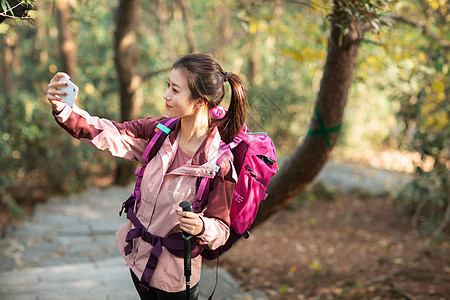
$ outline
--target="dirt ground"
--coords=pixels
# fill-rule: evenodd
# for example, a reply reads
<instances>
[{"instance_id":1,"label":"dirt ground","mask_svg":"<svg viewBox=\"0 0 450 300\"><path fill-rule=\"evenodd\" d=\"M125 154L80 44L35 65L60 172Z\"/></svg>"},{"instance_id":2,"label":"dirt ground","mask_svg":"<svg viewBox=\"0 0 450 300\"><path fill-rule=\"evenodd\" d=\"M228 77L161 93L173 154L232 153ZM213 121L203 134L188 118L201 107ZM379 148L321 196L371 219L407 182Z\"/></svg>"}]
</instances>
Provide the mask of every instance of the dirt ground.
<instances>
[{"instance_id":1,"label":"dirt ground","mask_svg":"<svg viewBox=\"0 0 450 300\"><path fill-rule=\"evenodd\" d=\"M401 215L393 200L385 198L363 199L353 196L339 198L332 201L316 200L294 210L284 210L271 217L267 222L252 231L250 239L240 241L220 259L220 266L226 269L240 284L244 290L261 290L271 299L450 299L450 236L448 232L439 238L425 254L417 262L409 263L401 272L389 279L373 284L367 284L368 280L388 273L403 264L416 255L426 242L426 238L418 236L412 231L409 217Z\"/></svg>"}]
</instances>

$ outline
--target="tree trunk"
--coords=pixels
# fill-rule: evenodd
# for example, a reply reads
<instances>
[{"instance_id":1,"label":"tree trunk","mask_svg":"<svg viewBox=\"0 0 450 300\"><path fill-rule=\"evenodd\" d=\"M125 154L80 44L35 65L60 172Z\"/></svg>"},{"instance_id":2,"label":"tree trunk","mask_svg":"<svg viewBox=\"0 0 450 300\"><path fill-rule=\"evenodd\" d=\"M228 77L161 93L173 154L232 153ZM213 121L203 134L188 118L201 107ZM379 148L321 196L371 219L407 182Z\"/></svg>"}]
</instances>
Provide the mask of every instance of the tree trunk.
<instances>
[{"instance_id":1,"label":"tree trunk","mask_svg":"<svg viewBox=\"0 0 450 300\"><path fill-rule=\"evenodd\" d=\"M45 26L45 22L51 14L51 10L52 6L47 3L47 1L40 1L40 8L36 10L36 33L33 38L33 60L36 67L44 65L48 65L49 55L48 51L49 47L47 41L47 37L48 33Z\"/></svg>"},{"instance_id":2,"label":"tree trunk","mask_svg":"<svg viewBox=\"0 0 450 300\"><path fill-rule=\"evenodd\" d=\"M158 21L159 33L160 37L165 35L167 30L170 17L170 15L167 9L167 5L165 1L166 0L155 0L154 3L154 8L157 19L156 17L157 22Z\"/></svg>"},{"instance_id":3,"label":"tree trunk","mask_svg":"<svg viewBox=\"0 0 450 300\"><path fill-rule=\"evenodd\" d=\"M5 34L0 37L0 41L3 50L1 55L2 63L0 64L1 80L1 92L5 95L9 102L12 87L13 69L13 59L14 61L13 52L13 47L15 43L14 38L10 38L8 34ZM8 104L6 108L8 111Z\"/></svg>"},{"instance_id":4,"label":"tree trunk","mask_svg":"<svg viewBox=\"0 0 450 300\"><path fill-rule=\"evenodd\" d=\"M59 33L60 45L60 50L62 58L63 67L63 71L69 74L73 80L77 75L77 54L78 46L76 38L76 35L73 31L70 24L71 18L71 9L69 0L58 0L56 3L57 17Z\"/></svg>"},{"instance_id":5,"label":"tree trunk","mask_svg":"<svg viewBox=\"0 0 450 300\"><path fill-rule=\"evenodd\" d=\"M218 2L214 4L214 10L213 15L216 20L215 25L215 34L210 37L210 43L215 45L213 55L217 59L224 62L226 49L224 47L220 47L220 43L229 39L233 35L232 18L229 5L226 4L226 2Z\"/></svg>"},{"instance_id":6,"label":"tree trunk","mask_svg":"<svg viewBox=\"0 0 450 300\"><path fill-rule=\"evenodd\" d=\"M259 69L259 62L257 58L256 57L257 54L253 52L251 52L249 53L248 62L248 81L252 87L253 86L256 84L256 77L258 73Z\"/></svg>"},{"instance_id":7,"label":"tree trunk","mask_svg":"<svg viewBox=\"0 0 450 300\"><path fill-rule=\"evenodd\" d=\"M327 56L319 92L315 105L315 111L311 121L307 137L294 153L283 165L281 169L272 181L267 191L269 195L267 199L261 203L254 227L266 220L269 216L283 208L292 201L319 172L326 162L333 147L336 143L346 104L349 90L352 81L360 40L358 33L358 24L351 23L345 34L342 33L342 26L338 23L337 6L339 1L335 1L335 7L333 12L334 16L331 26Z\"/></svg>"},{"instance_id":8,"label":"tree trunk","mask_svg":"<svg viewBox=\"0 0 450 300\"><path fill-rule=\"evenodd\" d=\"M188 47L188 52L193 54L196 50L193 31L192 30L192 25L190 13L183 0L177 0L176 2L177 4L181 9L183 16L183 20L185 25L186 35Z\"/></svg>"},{"instance_id":9,"label":"tree trunk","mask_svg":"<svg viewBox=\"0 0 450 300\"><path fill-rule=\"evenodd\" d=\"M114 44L115 56L115 64L118 74L120 95L121 107L121 120L122 122L138 118L139 116L143 101L143 97L141 87L141 78L137 71L137 54L134 46L136 39L136 33L140 0L121 0L118 8L116 12L116 27ZM133 174L134 164L125 161L121 161L118 166L115 178L115 184L123 185L128 184Z\"/></svg>"}]
</instances>

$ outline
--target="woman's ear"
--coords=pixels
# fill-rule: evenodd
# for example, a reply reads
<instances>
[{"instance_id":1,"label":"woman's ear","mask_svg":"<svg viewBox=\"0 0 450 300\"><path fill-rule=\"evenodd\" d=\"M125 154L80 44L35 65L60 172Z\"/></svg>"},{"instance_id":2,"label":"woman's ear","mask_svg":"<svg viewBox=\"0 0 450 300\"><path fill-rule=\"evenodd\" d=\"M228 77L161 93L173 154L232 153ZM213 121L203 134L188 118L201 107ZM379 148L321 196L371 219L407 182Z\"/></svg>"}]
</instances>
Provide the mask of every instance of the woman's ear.
<instances>
[{"instance_id":1,"label":"woman's ear","mask_svg":"<svg viewBox=\"0 0 450 300\"><path fill-rule=\"evenodd\" d=\"M202 97L202 98L197 99L197 105L198 107L202 107L206 105L207 103L207 99Z\"/></svg>"}]
</instances>

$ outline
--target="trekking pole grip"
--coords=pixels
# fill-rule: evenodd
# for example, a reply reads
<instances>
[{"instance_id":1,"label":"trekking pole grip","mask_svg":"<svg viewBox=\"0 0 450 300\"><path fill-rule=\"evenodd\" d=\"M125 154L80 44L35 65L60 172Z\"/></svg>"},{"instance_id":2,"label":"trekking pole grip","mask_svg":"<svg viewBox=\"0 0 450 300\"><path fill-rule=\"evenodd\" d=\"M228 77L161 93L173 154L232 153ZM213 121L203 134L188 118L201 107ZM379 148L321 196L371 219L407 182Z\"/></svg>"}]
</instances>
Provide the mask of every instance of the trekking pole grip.
<instances>
[{"instance_id":1,"label":"trekking pole grip","mask_svg":"<svg viewBox=\"0 0 450 300\"><path fill-rule=\"evenodd\" d=\"M179 206L184 210L182 211L187 211L192 212L192 206L191 202L187 201L184 201L179 204Z\"/></svg>"},{"instance_id":2,"label":"trekking pole grip","mask_svg":"<svg viewBox=\"0 0 450 300\"><path fill-rule=\"evenodd\" d=\"M190 287L191 265L191 241L192 235L188 234L189 233L182 232L183 237L184 241L184 274L186 278L186 300L190 300ZM184 201L180 203L180 207L184 210L182 211L187 211L192 212L192 206L190 202L188 201Z\"/></svg>"},{"instance_id":3,"label":"trekking pole grip","mask_svg":"<svg viewBox=\"0 0 450 300\"><path fill-rule=\"evenodd\" d=\"M184 201L179 204L179 206L183 209L181 210L191 212L193 211L191 202L187 201ZM193 236L185 232L182 233L184 240L189 239Z\"/></svg>"}]
</instances>

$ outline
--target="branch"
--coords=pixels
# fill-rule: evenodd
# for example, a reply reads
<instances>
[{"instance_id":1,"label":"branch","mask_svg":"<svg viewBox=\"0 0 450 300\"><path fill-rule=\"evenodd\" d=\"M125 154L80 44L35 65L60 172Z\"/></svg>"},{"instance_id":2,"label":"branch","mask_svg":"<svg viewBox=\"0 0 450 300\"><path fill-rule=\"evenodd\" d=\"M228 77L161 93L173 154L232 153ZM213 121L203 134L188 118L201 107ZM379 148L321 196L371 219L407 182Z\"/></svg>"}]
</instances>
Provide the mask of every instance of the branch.
<instances>
[{"instance_id":1,"label":"branch","mask_svg":"<svg viewBox=\"0 0 450 300\"><path fill-rule=\"evenodd\" d=\"M415 299L414 296L411 295L405 291L402 290L393 283L392 284L392 290L400 294L408 300L412 300Z\"/></svg>"},{"instance_id":2,"label":"branch","mask_svg":"<svg viewBox=\"0 0 450 300\"><path fill-rule=\"evenodd\" d=\"M290 3L302 5L310 7L315 7L321 9L327 9L331 10L331 8L330 7L326 7L315 2L310 0L309 1L293 0L287 0L287 2L291 2Z\"/></svg>"},{"instance_id":3,"label":"branch","mask_svg":"<svg viewBox=\"0 0 450 300\"><path fill-rule=\"evenodd\" d=\"M31 22L35 21L28 14L28 10L35 10L36 8L33 4L22 1L12 1L17 3L11 7L7 1L9 8L3 11L4 8L3 5L1 6L2 10L2 12L0 12L0 23L1 23L8 18L15 19L28 20Z\"/></svg>"},{"instance_id":4,"label":"branch","mask_svg":"<svg viewBox=\"0 0 450 300\"><path fill-rule=\"evenodd\" d=\"M0 13L0 16L9 17L14 17L14 9L18 8L17 7L22 5L22 2L19 2L19 3ZM8 13L11 13L11 15L8 15Z\"/></svg>"},{"instance_id":5,"label":"branch","mask_svg":"<svg viewBox=\"0 0 450 300\"><path fill-rule=\"evenodd\" d=\"M437 236L441 234L443 230L447 227L450 222L450 200L449 198L447 205L446 211L444 219L439 226L433 233L427 241L425 245L426 248L429 248L431 244Z\"/></svg>"},{"instance_id":6,"label":"branch","mask_svg":"<svg viewBox=\"0 0 450 300\"><path fill-rule=\"evenodd\" d=\"M361 42L365 43L372 44L379 46L386 46L386 44L384 43L380 43L382 42L367 39L363 38L362 37Z\"/></svg>"},{"instance_id":7,"label":"branch","mask_svg":"<svg viewBox=\"0 0 450 300\"><path fill-rule=\"evenodd\" d=\"M213 47L205 52L206 53L212 53L216 51L217 49L225 46L229 44L235 40L238 40L245 36L246 32L242 29L241 30L235 33L230 37L217 44ZM152 78L152 77L168 71L172 69L172 65L171 65L155 71L148 72L141 75L142 82L143 82Z\"/></svg>"},{"instance_id":8,"label":"branch","mask_svg":"<svg viewBox=\"0 0 450 300\"><path fill-rule=\"evenodd\" d=\"M2 17L2 19L0 19L0 23L3 22L4 19L9 18L14 19L29 20L33 20L31 16L27 14L28 15L22 16L9 15L4 13L0 13L0 17Z\"/></svg>"},{"instance_id":9,"label":"branch","mask_svg":"<svg viewBox=\"0 0 450 300\"><path fill-rule=\"evenodd\" d=\"M422 10L422 11L426 16L429 19L433 18L432 17L431 11L430 7L428 3L428 0L422 0L418 1L419 6L421 6Z\"/></svg>"},{"instance_id":10,"label":"branch","mask_svg":"<svg viewBox=\"0 0 450 300\"><path fill-rule=\"evenodd\" d=\"M142 75L141 76L142 82L148 80L152 77L168 71L171 70L172 66L169 66L159 70L146 73Z\"/></svg>"},{"instance_id":11,"label":"branch","mask_svg":"<svg viewBox=\"0 0 450 300\"><path fill-rule=\"evenodd\" d=\"M422 199L422 200L419 204L413 216L411 224L415 235L418 236L419 236L418 229L418 218L419 218L422 211L426 204L426 199Z\"/></svg>"},{"instance_id":12,"label":"branch","mask_svg":"<svg viewBox=\"0 0 450 300\"><path fill-rule=\"evenodd\" d=\"M244 29L240 28L242 29L236 32L232 35L226 39L225 39L221 42L217 43L214 47L210 48L206 53L213 53L217 51L217 49L224 47L227 45L232 43L233 41L238 40L244 37L247 33Z\"/></svg>"},{"instance_id":13,"label":"branch","mask_svg":"<svg viewBox=\"0 0 450 300\"><path fill-rule=\"evenodd\" d=\"M448 201L444 219L438 227L428 239L425 244L419 252L415 256L393 270L387 274L376 277L369 280L365 283L366 287L368 285L386 280L398 274L406 268L409 264L418 260L427 252L435 238L442 233L443 230L447 227L450 222L450 198Z\"/></svg>"},{"instance_id":14,"label":"branch","mask_svg":"<svg viewBox=\"0 0 450 300\"><path fill-rule=\"evenodd\" d=\"M413 21L404 17L400 15L392 14L390 18L398 22L400 22L406 24L415 28L419 28L422 30L422 34L426 36L430 36L432 38L438 43L440 47L447 48L445 49L450 48L450 41L443 39L429 29L425 22L421 21Z\"/></svg>"}]
</instances>

